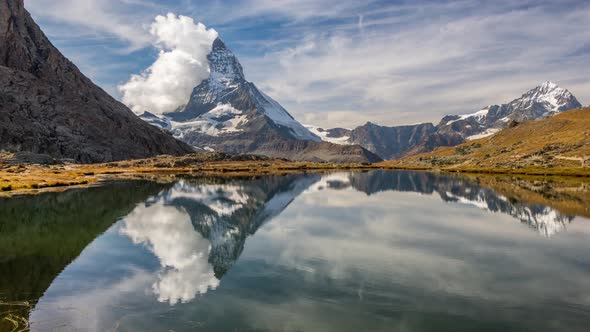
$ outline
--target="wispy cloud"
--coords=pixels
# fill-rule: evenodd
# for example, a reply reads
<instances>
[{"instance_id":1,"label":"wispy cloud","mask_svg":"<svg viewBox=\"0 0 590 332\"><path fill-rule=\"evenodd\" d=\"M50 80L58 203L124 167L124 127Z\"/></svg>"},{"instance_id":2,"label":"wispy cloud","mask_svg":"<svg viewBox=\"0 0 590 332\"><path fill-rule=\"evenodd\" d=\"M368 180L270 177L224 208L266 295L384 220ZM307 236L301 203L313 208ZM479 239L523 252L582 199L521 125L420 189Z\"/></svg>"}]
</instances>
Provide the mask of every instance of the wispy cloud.
<instances>
[{"instance_id":1,"label":"wispy cloud","mask_svg":"<svg viewBox=\"0 0 590 332\"><path fill-rule=\"evenodd\" d=\"M147 1L133 0L118 1L114 0L60 0L56 1L46 0L37 0L26 5L33 15L41 17L54 24L63 24L76 29L69 29L70 33L93 35L98 38L105 38L114 37L126 42L130 50L135 50L149 45L151 38L143 26L148 17L153 18L151 10L162 10L152 3Z\"/></svg>"},{"instance_id":2,"label":"wispy cloud","mask_svg":"<svg viewBox=\"0 0 590 332\"><path fill-rule=\"evenodd\" d=\"M568 57L572 50L577 49L590 37L588 30L579 28L590 18L590 9L584 5L570 11L570 5L559 9L547 4L521 8L497 2L493 12L490 8L474 9L472 3L463 2L444 5L437 4L399 8L403 15L378 18L375 25L369 16L364 16L362 32L354 22L328 31L310 29L293 47L273 50L262 58L249 57L246 67L252 79L258 82L301 120L333 127L335 119L345 126L354 126L368 120L389 124L413 123L419 121L436 121L442 114L470 111L488 104L507 101L544 80L551 79L572 90L583 101L590 99L588 80L590 57Z\"/></svg>"},{"instance_id":3,"label":"wispy cloud","mask_svg":"<svg viewBox=\"0 0 590 332\"><path fill-rule=\"evenodd\" d=\"M104 1L41 0L27 3L34 16L42 18L42 26L49 28L52 39L59 38L62 45L67 45L67 40L93 40L107 47L107 56L129 68L103 74L100 81L113 87L126 76L150 64L158 55L142 49L152 42L148 27L154 16L171 11L190 16L215 28L243 62L248 77L279 100L299 120L325 126L353 126L369 121L392 125L436 120L446 113L468 112L488 104L508 101L542 81L552 80L569 89L585 104L590 100L590 61L588 45L590 30L583 28L590 19L590 4L583 0L547 1L407 1L263 0L204 1L180 0L163 3L149 0ZM92 50L91 55L96 56L96 48L79 47ZM93 59L79 56L69 47L74 57Z\"/></svg>"}]
</instances>

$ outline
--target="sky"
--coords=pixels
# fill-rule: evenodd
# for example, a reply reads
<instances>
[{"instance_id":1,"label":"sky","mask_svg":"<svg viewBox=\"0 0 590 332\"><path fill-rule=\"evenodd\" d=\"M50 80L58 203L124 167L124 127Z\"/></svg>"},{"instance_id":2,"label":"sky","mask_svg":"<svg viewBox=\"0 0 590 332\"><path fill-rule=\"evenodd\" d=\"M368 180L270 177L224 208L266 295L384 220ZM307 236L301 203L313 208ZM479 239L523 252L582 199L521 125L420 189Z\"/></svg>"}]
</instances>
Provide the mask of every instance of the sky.
<instances>
[{"instance_id":1,"label":"sky","mask_svg":"<svg viewBox=\"0 0 590 332\"><path fill-rule=\"evenodd\" d=\"M179 29L198 44L197 38L210 38L216 33L236 54L243 66L246 78L278 101L300 122L325 127L355 127L369 121L384 125L398 125L439 121L443 115L471 113L491 104L508 102L548 79L571 91L584 106L590 102L590 16L590 2L586 0L408 1L388 0L176 0L166 1L144 0L25 0L25 6L53 43L88 76L109 93L122 101L130 82L136 83L129 91L136 92L155 78L145 71L159 63L181 59L184 65L193 64L193 68L176 67L175 78L186 72L176 98L204 74L194 65L203 59L202 48L187 47L165 40L154 28L156 17L174 13L176 27L183 17L194 20L193 30ZM149 94L167 94L152 83ZM170 104L160 103L154 107L171 108Z\"/></svg>"}]
</instances>

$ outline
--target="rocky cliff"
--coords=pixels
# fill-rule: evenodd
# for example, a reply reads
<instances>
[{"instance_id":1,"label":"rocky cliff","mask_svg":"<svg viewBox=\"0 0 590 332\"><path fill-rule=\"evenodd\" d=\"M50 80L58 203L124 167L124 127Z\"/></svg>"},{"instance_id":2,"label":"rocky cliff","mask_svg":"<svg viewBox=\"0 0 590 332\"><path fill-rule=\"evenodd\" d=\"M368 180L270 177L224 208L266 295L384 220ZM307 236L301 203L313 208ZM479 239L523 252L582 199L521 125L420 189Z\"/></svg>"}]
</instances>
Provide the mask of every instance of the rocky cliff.
<instances>
[{"instance_id":1,"label":"rocky cliff","mask_svg":"<svg viewBox=\"0 0 590 332\"><path fill-rule=\"evenodd\" d=\"M178 155L191 152L192 148L140 119L124 105L118 102L81 73L76 66L62 55L50 42L25 9L21 0L0 0L0 149L12 151L26 151L51 155L58 158L68 158L87 163L146 157L161 154Z\"/></svg>"}]
</instances>

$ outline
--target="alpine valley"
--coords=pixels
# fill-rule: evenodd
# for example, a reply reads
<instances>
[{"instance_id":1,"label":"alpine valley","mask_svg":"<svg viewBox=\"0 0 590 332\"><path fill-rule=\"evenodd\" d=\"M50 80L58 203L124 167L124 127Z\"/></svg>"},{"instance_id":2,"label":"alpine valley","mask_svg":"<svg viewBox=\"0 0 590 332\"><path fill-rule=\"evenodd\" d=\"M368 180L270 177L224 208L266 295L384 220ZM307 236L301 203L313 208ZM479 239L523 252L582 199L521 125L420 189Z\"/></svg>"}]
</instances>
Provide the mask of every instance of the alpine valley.
<instances>
[{"instance_id":1,"label":"alpine valley","mask_svg":"<svg viewBox=\"0 0 590 332\"><path fill-rule=\"evenodd\" d=\"M325 129L311 125L303 125L295 119L276 101L245 79L242 67L236 57L221 40L217 37L208 56L210 76L195 87L187 103L175 111L161 116L148 112L141 114L141 118L151 124L169 132L175 137L198 149L232 153L250 153L296 160L348 162L374 162L381 159L387 160L396 159L431 151L440 146L455 146L470 140L489 136L510 125L513 121L524 122L548 117L582 106L569 91L547 81L507 104L491 105L471 114L446 116L436 125L429 123L388 127L369 122L353 129L339 128Z\"/></svg>"}]
</instances>

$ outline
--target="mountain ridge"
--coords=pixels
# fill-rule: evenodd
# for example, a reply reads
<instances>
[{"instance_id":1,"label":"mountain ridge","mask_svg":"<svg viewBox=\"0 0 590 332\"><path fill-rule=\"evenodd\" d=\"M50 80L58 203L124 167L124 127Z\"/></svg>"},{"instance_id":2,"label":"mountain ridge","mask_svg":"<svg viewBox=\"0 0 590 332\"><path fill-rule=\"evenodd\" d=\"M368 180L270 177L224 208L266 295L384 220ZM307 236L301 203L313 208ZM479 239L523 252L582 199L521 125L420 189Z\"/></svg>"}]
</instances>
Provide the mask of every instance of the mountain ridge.
<instances>
[{"instance_id":1,"label":"mountain ridge","mask_svg":"<svg viewBox=\"0 0 590 332\"><path fill-rule=\"evenodd\" d=\"M426 123L396 126L382 126L370 123L351 129L324 129L308 125L325 140L338 144L359 144L387 160L400 158L431 151L440 146L454 146L470 140L486 137L494 134L506 127L513 121L523 122L545 118L569 110L581 107L580 103L568 90L561 88L551 81L546 81L506 104L497 104L491 105L471 114L444 116L438 124Z\"/></svg>"},{"instance_id":2,"label":"mountain ridge","mask_svg":"<svg viewBox=\"0 0 590 332\"><path fill-rule=\"evenodd\" d=\"M526 171L528 169L586 169L590 164L590 115L590 107L583 107L559 113L551 117L522 123L514 122L508 127L491 136L469 141L455 147L440 147L432 152L420 154L399 160L385 162L380 164L384 166L409 167L420 167L452 169L505 169Z\"/></svg>"},{"instance_id":3,"label":"mountain ridge","mask_svg":"<svg viewBox=\"0 0 590 332\"><path fill-rule=\"evenodd\" d=\"M160 154L180 155L194 151L191 147L144 123L125 106L110 96L80 72L78 68L54 47L26 10L22 1L10 0L0 0L0 105L0 148L14 152L25 151L49 155L60 158L68 158L85 163L149 157Z\"/></svg>"}]
</instances>

